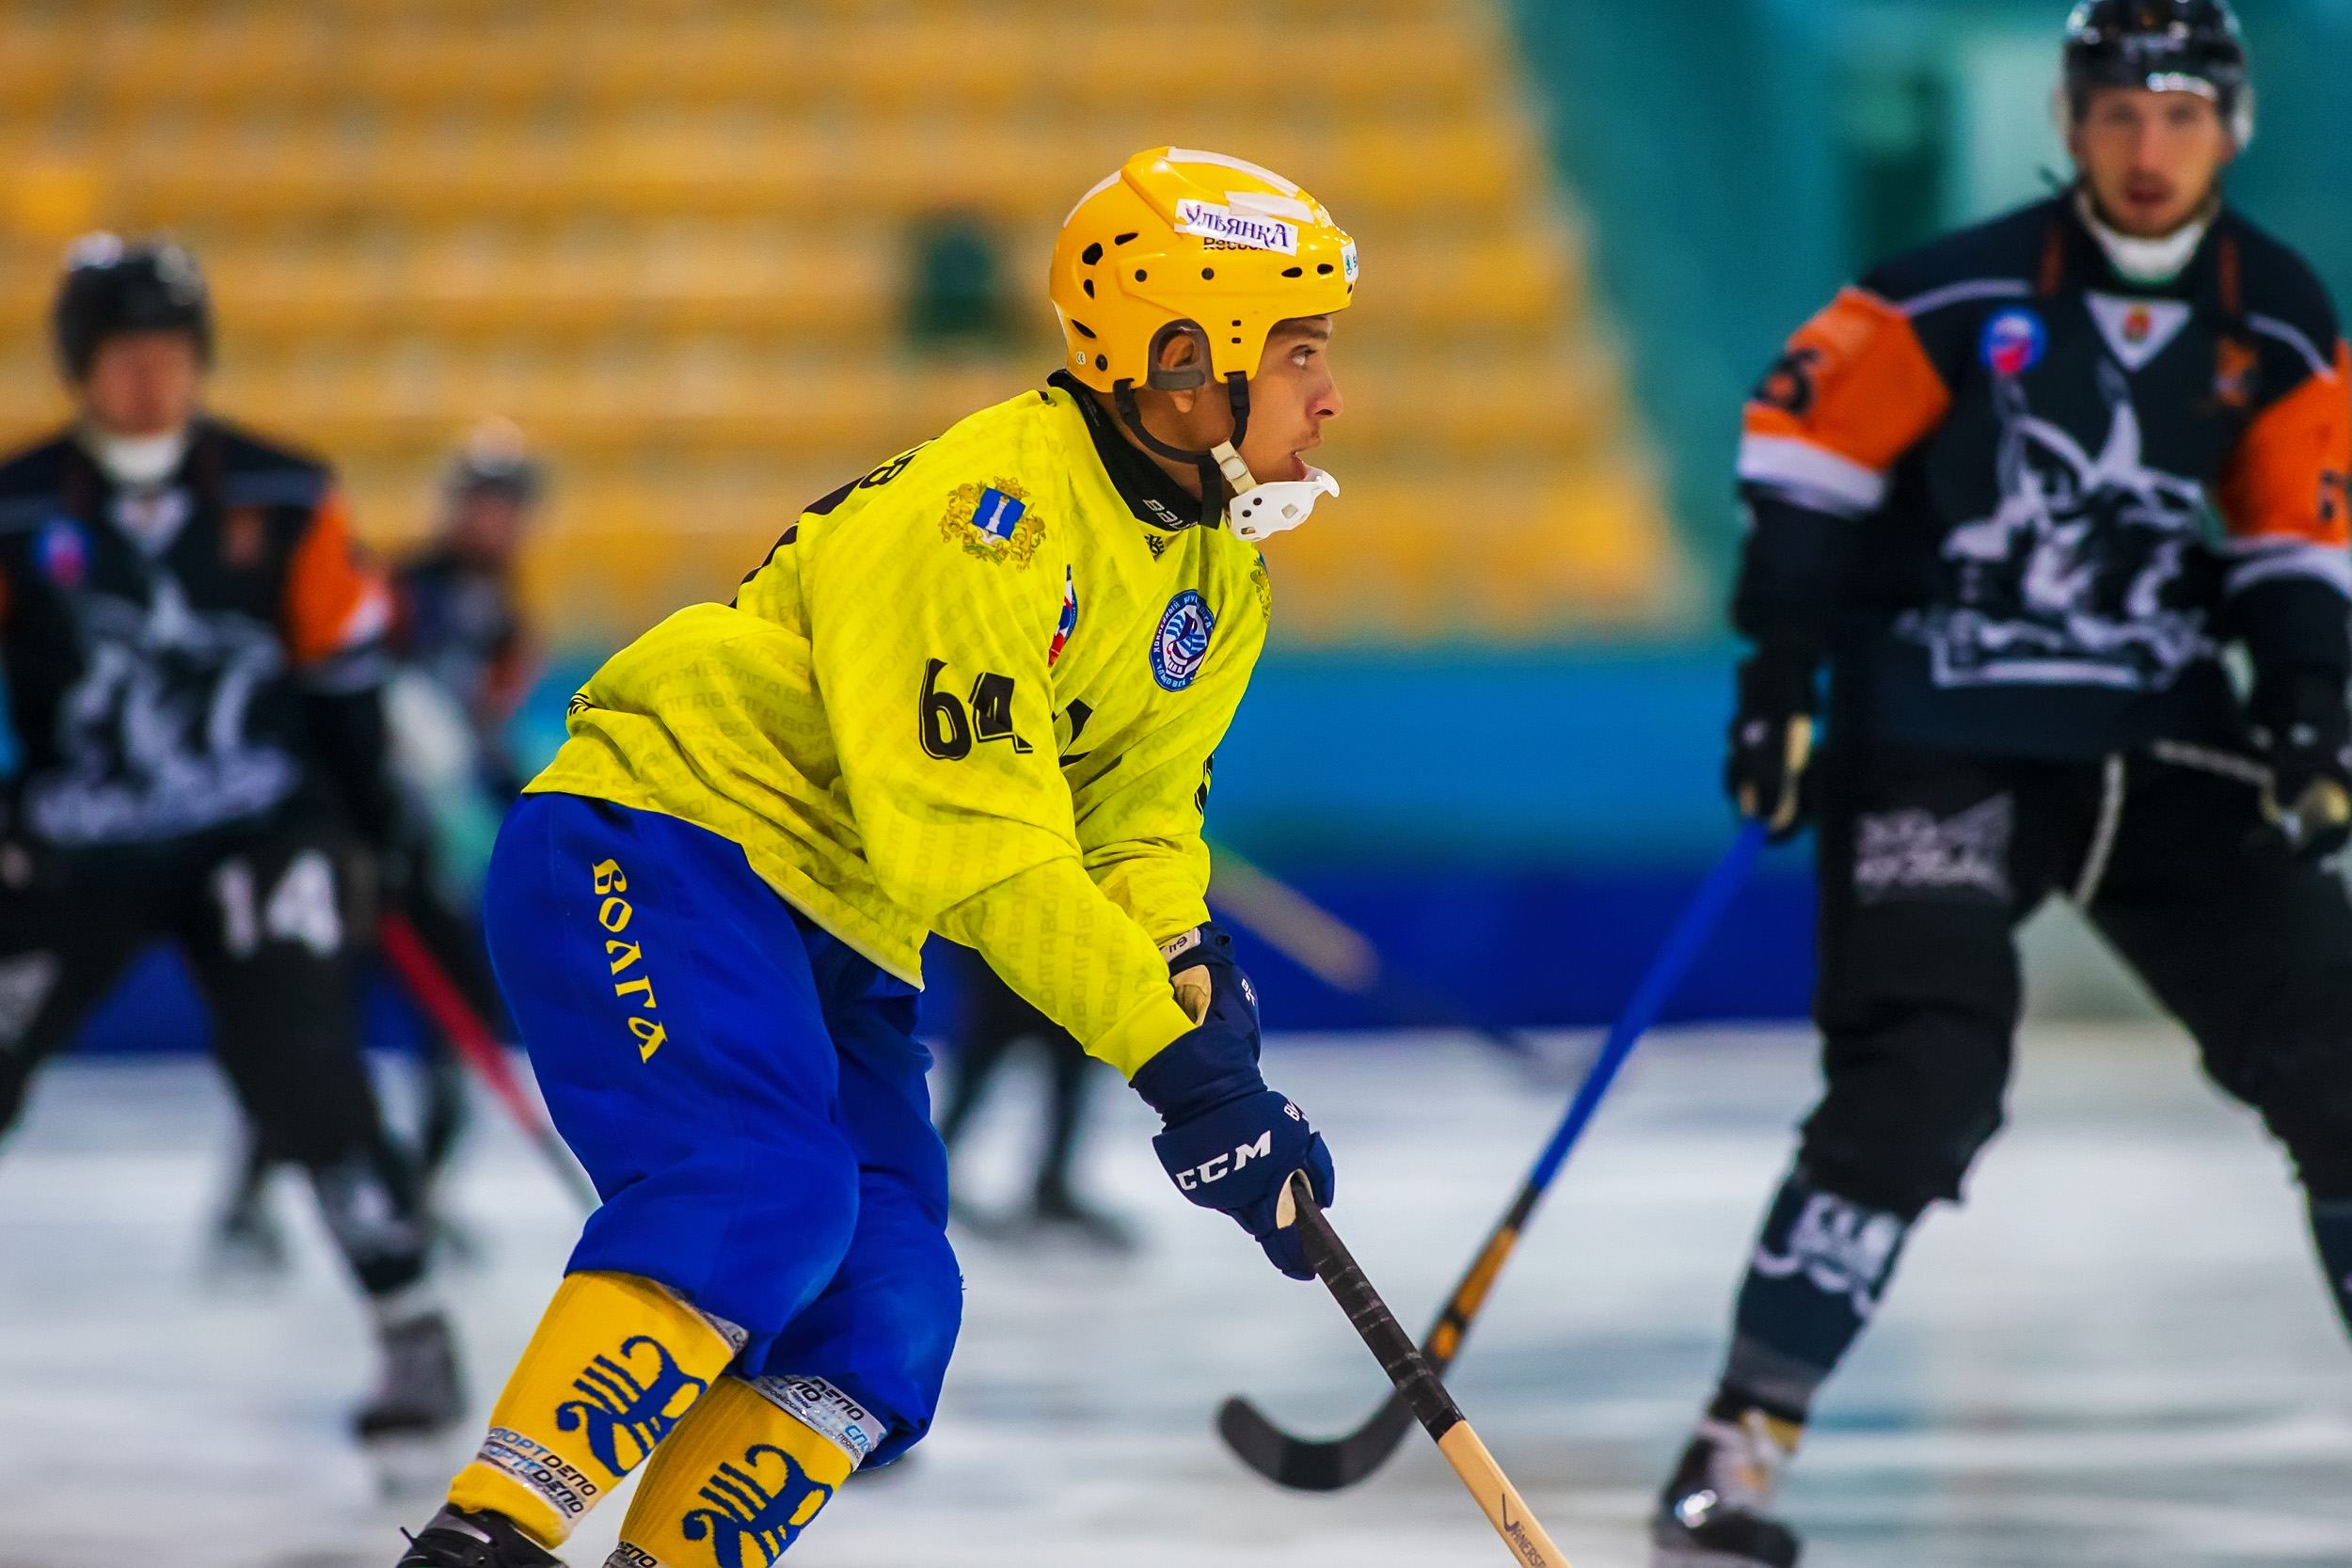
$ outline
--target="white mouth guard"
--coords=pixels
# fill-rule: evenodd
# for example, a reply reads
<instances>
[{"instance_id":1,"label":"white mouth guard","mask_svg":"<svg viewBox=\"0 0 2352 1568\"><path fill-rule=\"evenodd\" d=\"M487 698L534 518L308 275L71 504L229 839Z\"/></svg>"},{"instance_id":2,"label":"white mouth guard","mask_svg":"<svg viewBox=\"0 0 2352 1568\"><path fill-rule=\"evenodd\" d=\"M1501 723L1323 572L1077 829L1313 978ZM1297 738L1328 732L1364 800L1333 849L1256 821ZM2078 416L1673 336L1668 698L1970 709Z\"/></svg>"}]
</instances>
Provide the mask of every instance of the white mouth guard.
<instances>
[{"instance_id":1,"label":"white mouth guard","mask_svg":"<svg viewBox=\"0 0 2352 1568\"><path fill-rule=\"evenodd\" d=\"M1233 534L1253 545L1271 535L1296 528L1306 522L1322 495L1337 497L1342 490L1335 477L1302 462L1306 479L1258 483L1230 444L1220 444L1213 452L1237 493L1228 508Z\"/></svg>"},{"instance_id":2,"label":"white mouth guard","mask_svg":"<svg viewBox=\"0 0 2352 1568\"><path fill-rule=\"evenodd\" d=\"M1235 498L1228 507L1233 532L1247 542L1255 543L1270 535L1296 528L1307 520L1321 495L1339 496L1339 483L1328 473L1307 465L1305 480L1274 482L1258 485Z\"/></svg>"}]
</instances>

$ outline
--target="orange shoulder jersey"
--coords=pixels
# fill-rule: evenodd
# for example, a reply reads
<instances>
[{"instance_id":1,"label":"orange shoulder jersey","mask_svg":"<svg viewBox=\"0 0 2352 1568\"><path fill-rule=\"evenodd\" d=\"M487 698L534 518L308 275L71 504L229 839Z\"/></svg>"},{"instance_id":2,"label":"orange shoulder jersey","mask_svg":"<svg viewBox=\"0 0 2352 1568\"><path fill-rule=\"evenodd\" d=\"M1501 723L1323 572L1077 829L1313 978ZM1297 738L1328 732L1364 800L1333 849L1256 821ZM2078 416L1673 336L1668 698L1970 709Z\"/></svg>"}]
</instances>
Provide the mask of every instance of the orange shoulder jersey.
<instances>
[{"instance_id":1,"label":"orange shoulder jersey","mask_svg":"<svg viewBox=\"0 0 2352 1568\"><path fill-rule=\"evenodd\" d=\"M56 849L87 852L157 846L293 807L350 811L364 831L379 831L391 805L377 695L390 603L381 576L357 548L328 468L216 420L199 420L175 470L156 484L118 485L72 436L56 437L0 464L0 646L23 762L14 789L18 826Z\"/></svg>"},{"instance_id":2,"label":"orange shoulder jersey","mask_svg":"<svg viewBox=\"0 0 2352 1568\"><path fill-rule=\"evenodd\" d=\"M1271 591L1258 552L1223 528L1195 526L1202 507L1108 427L1090 392L1062 378L981 413L808 507L729 604L682 610L616 656L574 698L565 746L529 789L576 794L678 816L737 842L763 880L809 918L900 977L919 982L922 940L934 930L977 948L1013 989L1127 1076L1192 1025L1173 998L1159 945L1204 921L1208 856L1200 835L1212 754L1237 707L1265 635Z\"/></svg>"},{"instance_id":3,"label":"orange shoulder jersey","mask_svg":"<svg viewBox=\"0 0 2352 1568\"><path fill-rule=\"evenodd\" d=\"M1746 407L1739 471L1752 523L1733 618L1763 649L1832 654L1836 721L1892 742L2074 759L2169 738L2230 739L2238 727L2218 649L2242 639L2263 674L2307 667L2343 679L2351 670L2346 474L2352 467L2352 362L2323 287L2296 254L2225 207L2180 278L2166 287L2135 287L2117 273L2068 196L1954 234L1876 269L1799 330Z\"/></svg>"}]
</instances>

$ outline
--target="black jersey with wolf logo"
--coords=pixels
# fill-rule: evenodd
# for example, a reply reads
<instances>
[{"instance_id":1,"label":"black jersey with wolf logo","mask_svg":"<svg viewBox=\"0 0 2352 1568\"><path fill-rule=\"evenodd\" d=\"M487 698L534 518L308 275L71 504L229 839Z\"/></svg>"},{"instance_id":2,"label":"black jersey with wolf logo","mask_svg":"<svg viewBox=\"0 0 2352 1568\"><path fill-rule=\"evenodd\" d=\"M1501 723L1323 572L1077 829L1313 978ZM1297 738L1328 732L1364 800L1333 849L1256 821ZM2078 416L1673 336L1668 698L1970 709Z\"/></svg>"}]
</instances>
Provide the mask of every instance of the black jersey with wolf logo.
<instances>
[{"instance_id":1,"label":"black jersey with wolf logo","mask_svg":"<svg viewBox=\"0 0 2352 1568\"><path fill-rule=\"evenodd\" d=\"M0 646L24 765L13 788L16 830L60 851L159 846L306 803L351 812L362 832L377 832L390 790L383 781L379 645L389 613L381 578L358 556L327 469L219 421L199 421L178 470L158 485L133 490L113 483L72 436L50 440L0 466Z\"/></svg>"},{"instance_id":2,"label":"black jersey with wolf logo","mask_svg":"<svg viewBox=\"0 0 2352 1568\"><path fill-rule=\"evenodd\" d=\"M2066 195L1955 234L1880 267L1801 329L1748 405L1739 468L1753 523L1734 619L1763 649L1832 650L1837 720L1888 741L2062 759L2095 755L2163 737L2227 741L2239 728L2218 650L2242 638L2264 674L2297 668L2352 675L2345 476L2352 464L2352 364L2323 287L2295 253L2224 207L2176 283L2150 289L2121 277Z\"/></svg>"}]
</instances>

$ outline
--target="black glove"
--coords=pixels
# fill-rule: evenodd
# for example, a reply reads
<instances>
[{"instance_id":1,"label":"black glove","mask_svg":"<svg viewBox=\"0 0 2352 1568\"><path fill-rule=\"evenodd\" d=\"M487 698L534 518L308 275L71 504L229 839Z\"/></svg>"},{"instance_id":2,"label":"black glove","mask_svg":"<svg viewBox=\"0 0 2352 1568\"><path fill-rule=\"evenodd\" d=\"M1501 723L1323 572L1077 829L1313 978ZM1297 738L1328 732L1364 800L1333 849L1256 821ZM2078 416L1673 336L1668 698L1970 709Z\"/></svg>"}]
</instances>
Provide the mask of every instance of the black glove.
<instances>
[{"instance_id":1,"label":"black glove","mask_svg":"<svg viewBox=\"0 0 2352 1568\"><path fill-rule=\"evenodd\" d=\"M2352 709L2348 709L2343 678L2308 668L2285 672L2261 683L2254 699L2255 739L2265 752L2274 776L2263 801L2265 815L2279 827L2298 857L2315 861L2342 848L2352 834Z\"/></svg>"},{"instance_id":2,"label":"black glove","mask_svg":"<svg viewBox=\"0 0 2352 1568\"><path fill-rule=\"evenodd\" d=\"M1265 1086L1259 1072L1260 1021L1254 990L1232 958L1230 936L1209 923L1166 945L1176 997L1198 1027L1179 1037L1135 1073L1132 1085L1163 1117L1165 1130L1153 1142L1164 1167L1188 1201L1231 1214L1259 1243L1279 1270L1296 1279L1312 1278L1295 1226L1277 1226L1278 1193L1292 1170L1307 1170L1320 1204L1329 1204L1334 1189L1333 1164L1324 1143L1294 1103Z\"/></svg>"},{"instance_id":3,"label":"black glove","mask_svg":"<svg viewBox=\"0 0 2352 1568\"><path fill-rule=\"evenodd\" d=\"M1766 824L1772 843L1784 842L1802 831L1812 808L1804 780L1812 751L1816 703L1812 661L1763 649L1738 668L1738 706L1729 731L1724 784L1741 816Z\"/></svg>"}]
</instances>

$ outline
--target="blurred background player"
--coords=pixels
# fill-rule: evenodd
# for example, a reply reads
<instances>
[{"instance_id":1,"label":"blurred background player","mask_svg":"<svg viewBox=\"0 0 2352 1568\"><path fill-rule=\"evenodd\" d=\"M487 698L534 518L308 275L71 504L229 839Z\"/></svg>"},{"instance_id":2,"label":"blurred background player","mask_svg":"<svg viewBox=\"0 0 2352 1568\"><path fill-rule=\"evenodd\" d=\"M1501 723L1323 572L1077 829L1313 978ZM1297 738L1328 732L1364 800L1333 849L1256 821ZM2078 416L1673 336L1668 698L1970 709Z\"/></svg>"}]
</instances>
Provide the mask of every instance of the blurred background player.
<instances>
[{"instance_id":1,"label":"blurred background player","mask_svg":"<svg viewBox=\"0 0 2352 1568\"><path fill-rule=\"evenodd\" d=\"M382 896L402 911L466 1002L501 1038L512 1037L480 932L480 886L499 821L520 790L507 728L536 674L538 657L516 582L516 558L540 500L545 479L516 425L493 419L479 425L452 461L441 484L438 524L432 543L397 565L391 576L394 612L389 644L400 662L386 691L391 768L406 796L408 832L383 863ZM450 1039L428 1023L420 1034L419 1108L414 1143L421 1194L437 1240L463 1256L471 1244L434 1196L467 1121L468 1074ZM284 1267L287 1248L266 1200L272 1161L256 1130L216 1234L223 1259L262 1271Z\"/></svg>"},{"instance_id":2,"label":"blurred background player","mask_svg":"<svg viewBox=\"0 0 2352 1568\"><path fill-rule=\"evenodd\" d=\"M1081 1200L1071 1182L1089 1087L1101 1066L1071 1035L1013 991L977 954L955 943L942 943L931 951L956 971L959 1004L949 1046L951 1088L938 1124L943 1142L953 1154L1000 1069L1024 1044L1034 1048L1044 1075L1046 1116L1039 1145L1028 1209L1024 1215L1002 1217L982 1213L959 1197L954 1207L958 1218L980 1234L1012 1240L1027 1230L1065 1232L1113 1253L1133 1250L1135 1235L1121 1220Z\"/></svg>"},{"instance_id":3,"label":"blurred background player","mask_svg":"<svg viewBox=\"0 0 2352 1568\"><path fill-rule=\"evenodd\" d=\"M553 1117L605 1196L451 1500L401 1560L410 1568L545 1564L591 1505L650 1456L614 1555L632 1563L778 1557L856 1467L894 1460L928 1432L961 1318L961 1277L946 1241L946 1156L930 1123L926 1051L913 1039L922 938L930 929L970 944L1044 1014L1122 1070L1165 1121L1154 1151L1190 1202L1232 1215L1288 1275L1311 1278L1295 1227L1277 1224L1276 1194L1299 1170L1327 1196L1333 1165L1301 1112L1260 1077L1257 998L1204 904L1209 855L1200 836L1210 756L1240 703L1264 638L1272 594L1253 539L1297 524L1336 483L1303 461L1342 404L1326 351L1357 275L1355 244L1304 191L1263 167L1213 152L1144 150L1079 199L1056 244L1049 293L1064 325L1065 369L811 504L727 604L684 609L611 659L572 700L569 740L506 822L487 889L492 951Z\"/></svg>"},{"instance_id":4,"label":"blurred background player","mask_svg":"<svg viewBox=\"0 0 2352 1568\"><path fill-rule=\"evenodd\" d=\"M206 288L193 260L176 245L91 234L74 245L52 313L56 355L77 411L73 428L0 465L0 646L25 761L9 798L8 844L0 856L0 1126L16 1119L32 1070L62 1046L142 947L158 936L176 941L213 1015L214 1049L267 1154L307 1169L331 1232L373 1307L385 1358L382 1385L356 1419L363 1436L428 1430L452 1422L462 1406L451 1328L430 1291L414 1171L386 1132L358 1047L350 960L373 919L363 860L395 843L401 806L387 772L381 690L390 595L350 539L343 505L326 468L205 414L200 398L213 341Z\"/></svg>"},{"instance_id":5,"label":"blurred background player","mask_svg":"<svg viewBox=\"0 0 2352 1568\"><path fill-rule=\"evenodd\" d=\"M537 642L521 602L516 563L542 499L546 477L513 421L490 419L475 428L443 481L443 503L437 539L425 550L401 562L394 575L398 611L393 641L402 658L459 704L469 726L481 786L501 805L513 802L522 786L507 729L538 672Z\"/></svg>"},{"instance_id":6,"label":"blurred background player","mask_svg":"<svg viewBox=\"0 0 2352 1568\"><path fill-rule=\"evenodd\" d=\"M2195 1037L2211 1078L2257 1110L2296 1164L2321 1261L2352 1323L2352 906L2321 858L2344 846L2352 802L2346 476L2352 469L2352 362L2324 289L2299 257L2224 204L2219 176L2252 133L2252 95L2236 19L2220 0L2095 0L2068 22L2061 114L2079 177L2060 195L1882 265L1802 329L1748 405L1739 469L1753 525L1733 618L1756 651L1740 668L1727 777L1741 812L1787 834L1818 813L1824 1093L1755 1247L1719 1391L1663 1495L1654 1531L1660 1565L1790 1565L1799 1544L1772 1512L1772 1491L1819 1387L1874 1312L1912 1225L1931 1203L1958 1200L1969 1164L2000 1125L2021 994L2013 929L2054 892L2070 897ZM1829 663L1828 747L1808 766L1818 669ZM2232 641L2247 654L2251 690L2241 704L2221 659ZM2209 503L2222 525L2210 547L2201 536Z\"/></svg>"}]
</instances>

